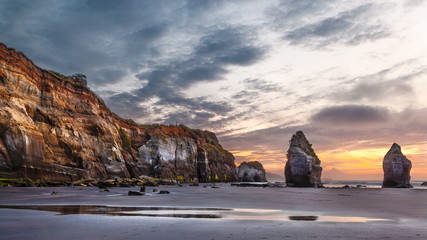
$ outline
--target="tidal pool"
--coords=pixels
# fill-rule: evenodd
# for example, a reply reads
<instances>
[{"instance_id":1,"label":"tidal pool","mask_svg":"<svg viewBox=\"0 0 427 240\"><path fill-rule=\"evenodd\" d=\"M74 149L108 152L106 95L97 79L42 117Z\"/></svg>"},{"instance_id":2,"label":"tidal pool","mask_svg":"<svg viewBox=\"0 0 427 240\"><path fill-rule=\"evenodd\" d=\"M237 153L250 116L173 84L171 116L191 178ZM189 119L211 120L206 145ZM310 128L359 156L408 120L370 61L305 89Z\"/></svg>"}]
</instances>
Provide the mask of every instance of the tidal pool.
<instances>
[{"instance_id":1,"label":"tidal pool","mask_svg":"<svg viewBox=\"0 0 427 240\"><path fill-rule=\"evenodd\" d=\"M241 220L252 220L281 221L334 222L363 222L382 221L392 221L391 219L373 218L350 216L311 215L307 214L296 215L292 213L280 210L266 209L242 209L220 208L188 208L166 207L141 207L119 206L97 205L0 205L0 208L23 210L31 210L55 212L59 215L84 214L116 216L129 216L152 217L188 218L222 219Z\"/></svg>"}]
</instances>

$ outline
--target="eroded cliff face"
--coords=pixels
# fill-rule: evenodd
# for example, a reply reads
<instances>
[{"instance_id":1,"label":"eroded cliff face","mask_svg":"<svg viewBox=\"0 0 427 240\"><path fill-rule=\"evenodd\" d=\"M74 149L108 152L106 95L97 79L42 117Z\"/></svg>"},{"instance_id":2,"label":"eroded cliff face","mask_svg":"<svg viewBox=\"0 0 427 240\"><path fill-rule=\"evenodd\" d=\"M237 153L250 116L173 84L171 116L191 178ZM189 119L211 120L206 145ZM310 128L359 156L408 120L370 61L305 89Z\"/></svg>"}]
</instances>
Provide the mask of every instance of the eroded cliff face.
<instances>
[{"instance_id":1,"label":"eroded cliff face","mask_svg":"<svg viewBox=\"0 0 427 240\"><path fill-rule=\"evenodd\" d=\"M0 44L0 176L25 177L36 179L47 179L65 181L72 181L80 179L103 179L110 176L129 177L136 177L143 174L161 177L193 179L197 177L208 180L214 176L230 174L230 178L236 178L234 157L220 146L216 138L213 142L202 134L207 131L192 130L182 126L139 125L130 120L124 120L111 113L100 98L86 87L84 75L67 77L39 68L23 54ZM207 163L199 160L205 157Z\"/></svg>"},{"instance_id":2,"label":"eroded cliff face","mask_svg":"<svg viewBox=\"0 0 427 240\"><path fill-rule=\"evenodd\" d=\"M290 144L287 155L287 161L285 167L285 171L286 183L288 187L322 187L321 176L322 169L320 160L315 153L311 145L306 138L302 131L299 131L291 137Z\"/></svg>"}]
</instances>

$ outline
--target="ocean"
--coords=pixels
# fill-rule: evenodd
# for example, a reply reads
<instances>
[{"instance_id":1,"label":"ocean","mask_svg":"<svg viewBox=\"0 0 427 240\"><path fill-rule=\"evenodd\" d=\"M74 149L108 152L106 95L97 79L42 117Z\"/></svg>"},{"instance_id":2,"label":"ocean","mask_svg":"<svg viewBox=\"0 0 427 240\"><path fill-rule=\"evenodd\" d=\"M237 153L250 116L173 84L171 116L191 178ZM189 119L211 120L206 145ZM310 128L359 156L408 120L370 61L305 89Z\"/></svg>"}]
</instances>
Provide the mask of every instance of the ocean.
<instances>
[{"instance_id":1,"label":"ocean","mask_svg":"<svg viewBox=\"0 0 427 240\"><path fill-rule=\"evenodd\" d=\"M362 186L366 186L366 188L381 188L382 186L382 181L339 181L330 180L326 181L322 181L325 187L342 187L346 185L353 186L361 185ZM427 189L427 185L420 185L424 182L422 181L411 181L411 185L415 188L418 188Z\"/></svg>"}]
</instances>

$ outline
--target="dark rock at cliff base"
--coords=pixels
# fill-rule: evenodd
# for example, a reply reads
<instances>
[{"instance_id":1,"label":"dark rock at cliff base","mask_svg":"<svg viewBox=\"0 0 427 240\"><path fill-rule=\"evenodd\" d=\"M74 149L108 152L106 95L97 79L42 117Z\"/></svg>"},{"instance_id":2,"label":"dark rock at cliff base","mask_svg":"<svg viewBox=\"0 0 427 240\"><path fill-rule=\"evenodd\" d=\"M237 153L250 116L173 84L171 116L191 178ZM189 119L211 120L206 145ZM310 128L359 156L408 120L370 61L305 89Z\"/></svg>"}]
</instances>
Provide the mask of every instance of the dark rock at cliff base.
<instances>
[{"instance_id":1,"label":"dark rock at cliff base","mask_svg":"<svg viewBox=\"0 0 427 240\"><path fill-rule=\"evenodd\" d=\"M427 186L427 182L424 182L420 185L424 186Z\"/></svg>"},{"instance_id":2,"label":"dark rock at cliff base","mask_svg":"<svg viewBox=\"0 0 427 240\"><path fill-rule=\"evenodd\" d=\"M287 162L285 166L285 171L286 183L288 187L322 187L321 176L322 168L320 165L321 162L315 153L311 145L306 138L302 131L298 131L292 137L287 155Z\"/></svg>"},{"instance_id":3,"label":"dark rock at cliff base","mask_svg":"<svg viewBox=\"0 0 427 240\"><path fill-rule=\"evenodd\" d=\"M405 155L401 152L401 148L398 144L394 143L391 148L387 153L384 158L383 163L384 177L383 184L382 188L411 188L412 186L410 183L410 171L412 167L411 161L407 159Z\"/></svg>"},{"instance_id":4,"label":"dark rock at cliff base","mask_svg":"<svg viewBox=\"0 0 427 240\"><path fill-rule=\"evenodd\" d=\"M265 170L263 166L260 162L256 161L251 161L253 162L242 162L238 168L238 173L239 181L244 182L267 182L265 174L266 176Z\"/></svg>"}]
</instances>

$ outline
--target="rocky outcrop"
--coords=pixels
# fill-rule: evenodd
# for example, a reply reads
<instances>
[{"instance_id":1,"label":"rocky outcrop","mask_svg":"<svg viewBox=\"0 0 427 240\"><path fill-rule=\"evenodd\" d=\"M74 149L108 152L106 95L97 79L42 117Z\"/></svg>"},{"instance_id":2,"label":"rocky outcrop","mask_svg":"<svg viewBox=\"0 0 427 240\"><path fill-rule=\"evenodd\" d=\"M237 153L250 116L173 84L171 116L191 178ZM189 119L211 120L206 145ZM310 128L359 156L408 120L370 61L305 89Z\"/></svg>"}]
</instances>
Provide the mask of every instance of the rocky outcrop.
<instances>
[{"instance_id":1,"label":"rocky outcrop","mask_svg":"<svg viewBox=\"0 0 427 240\"><path fill-rule=\"evenodd\" d=\"M62 181L73 181L83 179L104 179L112 176L125 177L136 177L143 175L191 180L196 177L207 181L224 181L224 179L237 179L233 155L221 147L214 133L206 131L190 129L184 126L140 125L130 120L122 119L110 111L99 97L86 87L86 78L82 73L67 77L58 73L39 68L23 54L0 44L0 177L21 177L35 179L46 179Z\"/></svg>"},{"instance_id":2,"label":"rocky outcrop","mask_svg":"<svg viewBox=\"0 0 427 240\"><path fill-rule=\"evenodd\" d=\"M249 162L242 162L238 168L238 173L239 181L242 182L266 182L266 174L265 170L263 166L260 162L256 161L253 161Z\"/></svg>"},{"instance_id":3,"label":"rocky outcrop","mask_svg":"<svg viewBox=\"0 0 427 240\"><path fill-rule=\"evenodd\" d=\"M412 167L411 161L407 159L405 155L402 154L401 148L398 144L394 143L390 149L385 156L383 162L384 178L382 188L411 188L412 186L410 183L410 171Z\"/></svg>"},{"instance_id":4,"label":"rocky outcrop","mask_svg":"<svg viewBox=\"0 0 427 240\"><path fill-rule=\"evenodd\" d=\"M183 136L179 137L173 137L163 138L158 136L154 136L145 144L138 149L138 153L137 160L145 165L150 165L153 169L154 177L161 178L174 178L174 176L181 176L188 181L197 177L197 155L198 155L196 142L190 137Z\"/></svg>"},{"instance_id":5,"label":"rocky outcrop","mask_svg":"<svg viewBox=\"0 0 427 240\"><path fill-rule=\"evenodd\" d=\"M291 137L290 144L287 154L287 161L285 167L285 173L286 183L288 187L322 187L321 176L322 170L321 163L314 151L311 144L308 141L302 131L299 131Z\"/></svg>"}]
</instances>

